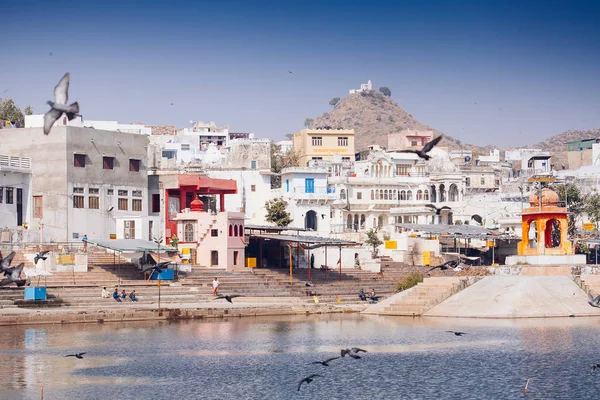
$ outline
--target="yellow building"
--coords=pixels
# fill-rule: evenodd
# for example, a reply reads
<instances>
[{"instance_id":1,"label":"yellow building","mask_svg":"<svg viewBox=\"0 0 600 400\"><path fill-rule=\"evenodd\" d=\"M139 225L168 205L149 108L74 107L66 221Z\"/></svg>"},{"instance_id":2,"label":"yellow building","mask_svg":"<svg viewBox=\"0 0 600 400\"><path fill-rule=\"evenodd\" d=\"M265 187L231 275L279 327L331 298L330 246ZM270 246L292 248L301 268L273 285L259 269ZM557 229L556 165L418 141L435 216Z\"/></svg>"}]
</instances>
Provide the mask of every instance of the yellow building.
<instances>
[{"instance_id":1,"label":"yellow building","mask_svg":"<svg viewBox=\"0 0 600 400\"><path fill-rule=\"evenodd\" d=\"M309 160L326 160L331 161L333 155L340 155L343 159L354 160L355 149L354 144L354 130L338 129L305 129L293 135L293 150L299 154L301 165L308 165Z\"/></svg>"}]
</instances>

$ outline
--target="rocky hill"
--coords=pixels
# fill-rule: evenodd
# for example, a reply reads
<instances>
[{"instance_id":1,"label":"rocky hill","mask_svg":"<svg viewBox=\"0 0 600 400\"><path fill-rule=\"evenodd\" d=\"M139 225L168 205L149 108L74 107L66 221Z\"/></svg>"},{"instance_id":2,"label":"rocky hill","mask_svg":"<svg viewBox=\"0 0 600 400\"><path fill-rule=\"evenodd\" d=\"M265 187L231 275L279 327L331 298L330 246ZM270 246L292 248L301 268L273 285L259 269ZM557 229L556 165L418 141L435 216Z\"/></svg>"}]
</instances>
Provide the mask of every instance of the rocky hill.
<instances>
[{"instance_id":1,"label":"rocky hill","mask_svg":"<svg viewBox=\"0 0 600 400\"><path fill-rule=\"evenodd\" d=\"M441 132L418 121L390 98L375 90L352 94L340 101L331 111L327 112L316 118L310 128L329 126L355 130L355 151L361 151L373 144L387 147L387 139L389 134L400 132L405 129L422 130L432 130L437 137ZM553 155L552 163L556 165L566 164L566 144L571 141L593 138L600 138L600 128L586 131L571 130L551 137L543 142L523 147L536 148L548 151ZM475 153L485 154L495 146L482 147L464 143L446 134L444 139L439 145L451 149L471 150Z\"/></svg>"},{"instance_id":2,"label":"rocky hill","mask_svg":"<svg viewBox=\"0 0 600 400\"><path fill-rule=\"evenodd\" d=\"M404 110L390 98L375 90L371 90L350 95L339 102L334 109L316 118L310 128L326 126L338 127L355 130L355 148L357 152L365 149L369 146L375 144L387 147L389 134L396 133L406 129L417 130L432 130L437 137L441 132L418 121L410 114ZM466 149L478 152L486 152L492 147L481 147L463 143L449 136L445 136L440 145L452 149Z\"/></svg>"}]
</instances>

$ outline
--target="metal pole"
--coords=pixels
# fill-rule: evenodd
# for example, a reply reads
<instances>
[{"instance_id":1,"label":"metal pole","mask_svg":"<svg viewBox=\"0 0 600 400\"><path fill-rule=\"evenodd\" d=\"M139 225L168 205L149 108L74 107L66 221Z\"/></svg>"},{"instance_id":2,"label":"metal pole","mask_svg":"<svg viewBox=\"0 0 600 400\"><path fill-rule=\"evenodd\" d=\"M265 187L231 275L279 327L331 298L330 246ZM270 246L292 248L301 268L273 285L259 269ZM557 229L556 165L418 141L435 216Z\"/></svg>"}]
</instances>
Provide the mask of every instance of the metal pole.
<instances>
[{"instance_id":1,"label":"metal pole","mask_svg":"<svg viewBox=\"0 0 600 400\"><path fill-rule=\"evenodd\" d=\"M160 314L161 306L161 276L162 275L158 274L159 279L158 282L159 291L158 306L158 310Z\"/></svg>"},{"instance_id":2,"label":"metal pole","mask_svg":"<svg viewBox=\"0 0 600 400\"><path fill-rule=\"evenodd\" d=\"M325 273L326 281L328 281L328 264L327 257L328 249L326 245L325 247L325 268L326 266Z\"/></svg>"},{"instance_id":3,"label":"metal pole","mask_svg":"<svg viewBox=\"0 0 600 400\"><path fill-rule=\"evenodd\" d=\"M341 251L341 246L339 246L339 258L340 262L339 273L339 280L342 281L342 268Z\"/></svg>"},{"instance_id":4,"label":"metal pole","mask_svg":"<svg viewBox=\"0 0 600 400\"><path fill-rule=\"evenodd\" d=\"M292 268L293 270L292 259L292 249L290 244L288 244L289 250L289 257L290 259L289 264L290 280L290 284L294 283L293 282L293 275Z\"/></svg>"},{"instance_id":5,"label":"metal pole","mask_svg":"<svg viewBox=\"0 0 600 400\"><path fill-rule=\"evenodd\" d=\"M492 265L496 264L495 263L495 239L493 240L492 255Z\"/></svg>"},{"instance_id":6,"label":"metal pole","mask_svg":"<svg viewBox=\"0 0 600 400\"><path fill-rule=\"evenodd\" d=\"M308 248L308 281L312 280L311 279L311 267L310 252L310 248Z\"/></svg>"}]
</instances>

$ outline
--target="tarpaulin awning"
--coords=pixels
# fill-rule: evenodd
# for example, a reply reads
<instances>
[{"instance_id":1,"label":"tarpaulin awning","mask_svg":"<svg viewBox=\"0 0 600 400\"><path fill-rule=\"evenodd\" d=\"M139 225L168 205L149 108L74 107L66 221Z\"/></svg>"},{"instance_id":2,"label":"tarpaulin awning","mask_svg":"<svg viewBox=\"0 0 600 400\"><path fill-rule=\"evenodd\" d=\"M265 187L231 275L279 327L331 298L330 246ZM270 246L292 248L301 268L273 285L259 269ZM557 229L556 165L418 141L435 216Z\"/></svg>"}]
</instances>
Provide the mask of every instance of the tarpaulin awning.
<instances>
[{"instance_id":1,"label":"tarpaulin awning","mask_svg":"<svg viewBox=\"0 0 600 400\"><path fill-rule=\"evenodd\" d=\"M142 252L155 251L159 249L159 247L155 242L138 239L94 239L90 238L86 241L90 244L94 244L101 247L123 252ZM177 250L173 247L160 244L160 251L176 252Z\"/></svg>"},{"instance_id":2,"label":"tarpaulin awning","mask_svg":"<svg viewBox=\"0 0 600 400\"><path fill-rule=\"evenodd\" d=\"M155 252L150 252L149 254L156 263L168 261L175 264L180 264L182 263L181 258L177 255L170 256L167 254L162 254L161 252L160 256Z\"/></svg>"}]
</instances>

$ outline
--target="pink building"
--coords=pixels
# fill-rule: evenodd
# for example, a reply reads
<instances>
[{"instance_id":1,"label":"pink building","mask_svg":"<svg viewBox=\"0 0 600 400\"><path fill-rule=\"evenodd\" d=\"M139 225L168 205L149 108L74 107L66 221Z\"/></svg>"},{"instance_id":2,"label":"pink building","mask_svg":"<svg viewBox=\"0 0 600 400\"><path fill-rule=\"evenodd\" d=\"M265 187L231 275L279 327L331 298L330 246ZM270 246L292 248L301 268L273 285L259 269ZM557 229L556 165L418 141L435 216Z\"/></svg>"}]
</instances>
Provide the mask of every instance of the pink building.
<instances>
[{"instance_id":1,"label":"pink building","mask_svg":"<svg viewBox=\"0 0 600 400\"><path fill-rule=\"evenodd\" d=\"M245 267L244 217L244 212L225 212L213 213L205 211L203 201L196 199L191 202L189 211L177 213L174 219L177 224L177 235L180 240L178 246L180 251L185 248L190 248L191 262L196 265L231 270L241 269Z\"/></svg>"},{"instance_id":2,"label":"pink building","mask_svg":"<svg viewBox=\"0 0 600 400\"><path fill-rule=\"evenodd\" d=\"M433 131L420 131L407 129L396 133L388 135L388 151L409 149L414 148L421 148L433 138Z\"/></svg>"}]
</instances>

